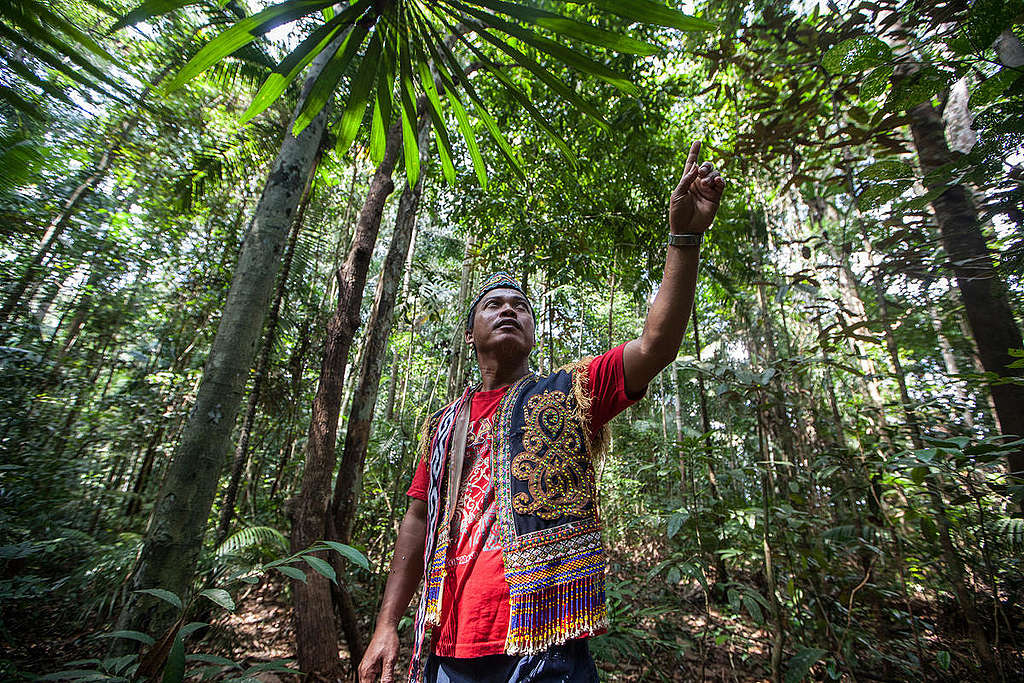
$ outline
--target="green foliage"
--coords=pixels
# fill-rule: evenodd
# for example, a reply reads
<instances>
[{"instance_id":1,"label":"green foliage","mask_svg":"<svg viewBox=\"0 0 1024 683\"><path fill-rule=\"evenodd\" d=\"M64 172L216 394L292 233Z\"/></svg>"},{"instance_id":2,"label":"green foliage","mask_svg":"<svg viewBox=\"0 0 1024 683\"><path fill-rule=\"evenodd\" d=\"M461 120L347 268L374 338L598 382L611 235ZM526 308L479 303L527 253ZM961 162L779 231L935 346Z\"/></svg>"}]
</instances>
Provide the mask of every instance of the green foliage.
<instances>
[{"instance_id":1,"label":"green foliage","mask_svg":"<svg viewBox=\"0 0 1024 683\"><path fill-rule=\"evenodd\" d=\"M519 48L517 44L584 74L601 79L628 95L639 92L629 79L578 49L544 36L544 32L573 43L582 43L618 53L650 55L657 47L570 17L508 1L444 2L427 5L400 1L382 4L359 0L327 19L278 64L242 117L247 121L264 111L320 52L333 50L304 100L291 132L297 135L323 109L350 70L336 152L345 154L356 137L367 106L372 103L372 137L378 150L382 132L391 126L396 85L403 133L407 174L410 184L416 183L418 163L413 88L428 93L436 89L445 91L466 145L475 145L465 122L462 99L468 98L478 119L484 124L510 164L519 168L514 156L449 44L456 39L479 56L479 49L464 35L469 27L475 39L496 48L548 86L564 100L603 123L594 108L550 70ZM238 21L207 43L168 83L167 90L175 90L215 64L278 27L330 8L334 3L321 0L288 0ZM597 4L602 10L634 22L694 31L709 30L714 24L687 16L651 0L632 0L628 3ZM188 2L146 2L113 25L114 30L173 11ZM438 150L448 167L453 154L439 97L430 97L431 117L439 132ZM513 94L519 90L507 79L498 79ZM540 122L544 115L529 108L528 113ZM430 62L431 70L421 71L418 66ZM348 68L358 58L358 68ZM451 169L445 175L452 182Z\"/></svg>"}]
</instances>

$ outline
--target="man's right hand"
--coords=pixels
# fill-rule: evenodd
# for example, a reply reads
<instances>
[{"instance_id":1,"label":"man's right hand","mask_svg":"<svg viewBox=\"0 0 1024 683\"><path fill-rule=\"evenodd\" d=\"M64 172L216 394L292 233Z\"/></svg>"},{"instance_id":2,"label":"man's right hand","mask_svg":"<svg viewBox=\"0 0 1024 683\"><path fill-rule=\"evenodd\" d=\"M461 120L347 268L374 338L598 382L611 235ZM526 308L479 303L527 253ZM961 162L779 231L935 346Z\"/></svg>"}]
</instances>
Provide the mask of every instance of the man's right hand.
<instances>
[{"instance_id":1,"label":"man's right hand","mask_svg":"<svg viewBox=\"0 0 1024 683\"><path fill-rule=\"evenodd\" d=\"M359 683L394 683L394 670L399 648L399 640L396 629L382 626L376 629L358 668L358 677Z\"/></svg>"}]
</instances>

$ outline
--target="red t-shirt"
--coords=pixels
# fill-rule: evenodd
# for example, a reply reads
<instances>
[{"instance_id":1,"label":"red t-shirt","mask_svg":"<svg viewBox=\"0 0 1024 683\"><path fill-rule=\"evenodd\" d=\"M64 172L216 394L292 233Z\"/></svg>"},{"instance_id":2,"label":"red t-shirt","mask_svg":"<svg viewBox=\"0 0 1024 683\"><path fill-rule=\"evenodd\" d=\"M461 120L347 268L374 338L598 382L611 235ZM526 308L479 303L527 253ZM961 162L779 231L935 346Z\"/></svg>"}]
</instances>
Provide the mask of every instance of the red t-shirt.
<instances>
[{"instance_id":1,"label":"red t-shirt","mask_svg":"<svg viewBox=\"0 0 1024 683\"><path fill-rule=\"evenodd\" d=\"M473 394L461 486L453 520L458 535L449 546L438 628L434 630L433 651L438 656L466 658L503 654L509 623L509 587L505 580L495 497L491 474L491 431L495 410L508 387ZM588 367L589 390L592 396L591 426L594 432L636 400L627 396L624 384L623 349L621 345L593 359ZM426 501L429 479L426 462L421 459L407 493L409 497Z\"/></svg>"}]
</instances>

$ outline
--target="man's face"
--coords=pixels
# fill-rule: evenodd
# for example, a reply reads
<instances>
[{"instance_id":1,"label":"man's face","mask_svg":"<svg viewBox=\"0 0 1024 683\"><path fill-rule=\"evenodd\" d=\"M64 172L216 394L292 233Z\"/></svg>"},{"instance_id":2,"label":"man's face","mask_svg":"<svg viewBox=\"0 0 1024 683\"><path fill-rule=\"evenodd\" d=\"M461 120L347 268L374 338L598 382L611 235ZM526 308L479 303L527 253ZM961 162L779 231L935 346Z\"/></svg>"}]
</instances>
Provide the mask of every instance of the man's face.
<instances>
[{"instance_id":1,"label":"man's face","mask_svg":"<svg viewBox=\"0 0 1024 683\"><path fill-rule=\"evenodd\" d=\"M474 310L473 328L465 333L465 342L474 344L478 352L493 353L517 361L533 349L535 338L535 325L530 304L520 292L509 288L500 288L489 291L480 301Z\"/></svg>"}]
</instances>

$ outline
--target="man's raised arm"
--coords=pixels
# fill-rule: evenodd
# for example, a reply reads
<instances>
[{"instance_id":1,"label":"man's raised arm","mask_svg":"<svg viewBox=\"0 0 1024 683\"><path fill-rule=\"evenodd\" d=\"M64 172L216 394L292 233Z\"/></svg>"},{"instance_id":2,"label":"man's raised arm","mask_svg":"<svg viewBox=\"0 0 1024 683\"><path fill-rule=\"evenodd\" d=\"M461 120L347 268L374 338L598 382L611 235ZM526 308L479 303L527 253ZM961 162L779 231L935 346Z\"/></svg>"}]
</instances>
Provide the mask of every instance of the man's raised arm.
<instances>
[{"instance_id":1,"label":"man's raised arm","mask_svg":"<svg viewBox=\"0 0 1024 683\"><path fill-rule=\"evenodd\" d=\"M718 209L726 182L710 162L698 165L701 142L694 142L689 152L682 178L671 196L669 212L669 246L662 281L655 298L650 307L641 336L627 343L623 351L625 386L627 393L634 396L639 395L656 375L676 358L693 305L697 276L700 239L711 224Z\"/></svg>"}]
</instances>

